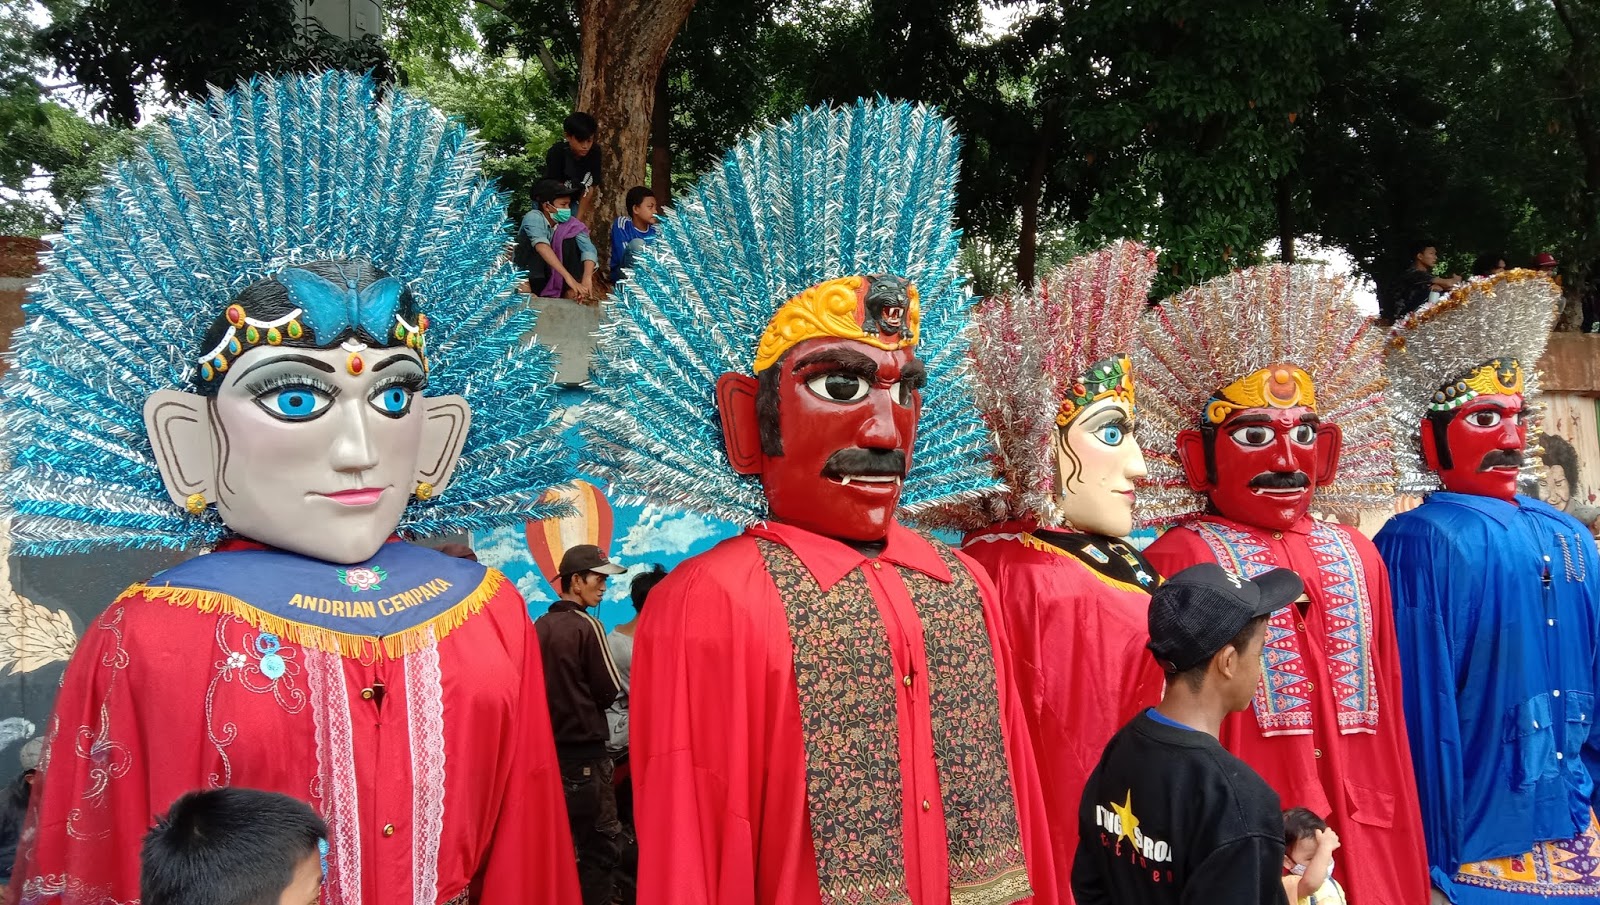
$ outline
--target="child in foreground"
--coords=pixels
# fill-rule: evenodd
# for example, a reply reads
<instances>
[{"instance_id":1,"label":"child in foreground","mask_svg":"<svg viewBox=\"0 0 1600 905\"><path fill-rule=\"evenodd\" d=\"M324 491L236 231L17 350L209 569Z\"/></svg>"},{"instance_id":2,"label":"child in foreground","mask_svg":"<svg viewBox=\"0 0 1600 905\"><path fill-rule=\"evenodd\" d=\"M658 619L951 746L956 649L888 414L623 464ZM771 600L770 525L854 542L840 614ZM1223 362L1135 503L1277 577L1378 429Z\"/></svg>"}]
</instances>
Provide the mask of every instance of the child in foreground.
<instances>
[{"instance_id":1,"label":"child in foreground","mask_svg":"<svg viewBox=\"0 0 1600 905\"><path fill-rule=\"evenodd\" d=\"M284 795L243 788L224 788L187 794L178 799L146 836L141 851L140 893L143 905L316 905L320 899L327 848L327 826L307 804Z\"/></svg>"},{"instance_id":2,"label":"child in foreground","mask_svg":"<svg viewBox=\"0 0 1600 905\"><path fill-rule=\"evenodd\" d=\"M1279 796L1246 764L1223 748L1216 737L1227 714L1250 707L1261 673L1261 655L1268 615L1294 601L1303 591L1302 581L1290 570L1273 569L1251 580L1232 574L1215 563L1202 563L1180 571L1153 592L1148 609L1149 649L1163 669L1168 683L1161 704L1136 716L1110 740L1086 786L1080 807L1078 848L1072 874L1072 891L1077 905L1283 905L1281 866L1284 854Z\"/></svg>"},{"instance_id":3,"label":"child in foreground","mask_svg":"<svg viewBox=\"0 0 1600 905\"><path fill-rule=\"evenodd\" d=\"M1297 807L1284 811L1285 858L1283 883L1289 902L1298 905L1344 905L1347 901L1343 890L1332 877L1333 865L1332 853L1340 847L1339 837L1325 821L1307 808Z\"/></svg>"}]
</instances>

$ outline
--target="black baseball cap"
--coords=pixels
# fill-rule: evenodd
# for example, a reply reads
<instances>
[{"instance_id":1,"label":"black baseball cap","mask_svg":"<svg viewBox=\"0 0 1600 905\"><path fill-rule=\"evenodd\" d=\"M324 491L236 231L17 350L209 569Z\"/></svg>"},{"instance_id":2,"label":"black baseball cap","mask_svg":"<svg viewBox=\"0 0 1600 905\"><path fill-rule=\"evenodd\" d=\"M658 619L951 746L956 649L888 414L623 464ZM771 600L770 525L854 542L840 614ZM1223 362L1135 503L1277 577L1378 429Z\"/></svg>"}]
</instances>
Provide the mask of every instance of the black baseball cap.
<instances>
[{"instance_id":1,"label":"black baseball cap","mask_svg":"<svg viewBox=\"0 0 1600 905\"><path fill-rule=\"evenodd\" d=\"M537 182L531 190L532 197L540 204L553 202L562 197L575 197L582 192L571 183L566 181L546 178Z\"/></svg>"},{"instance_id":2,"label":"black baseball cap","mask_svg":"<svg viewBox=\"0 0 1600 905\"><path fill-rule=\"evenodd\" d=\"M1166 580L1152 595L1148 611L1149 649L1167 673L1181 673L1205 663L1230 642L1252 619L1269 615L1299 598L1305 589L1299 576L1289 569L1275 568L1252 579L1244 579L1211 561L1186 568Z\"/></svg>"},{"instance_id":3,"label":"black baseball cap","mask_svg":"<svg viewBox=\"0 0 1600 905\"><path fill-rule=\"evenodd\" d=\"M594 572L610 575L622 574L626 572L625 568L610 561L605 553L600 547L590 544L576 545L564 552L558 571L558 577L584 572Z\"/></svg>"}]
</instances>

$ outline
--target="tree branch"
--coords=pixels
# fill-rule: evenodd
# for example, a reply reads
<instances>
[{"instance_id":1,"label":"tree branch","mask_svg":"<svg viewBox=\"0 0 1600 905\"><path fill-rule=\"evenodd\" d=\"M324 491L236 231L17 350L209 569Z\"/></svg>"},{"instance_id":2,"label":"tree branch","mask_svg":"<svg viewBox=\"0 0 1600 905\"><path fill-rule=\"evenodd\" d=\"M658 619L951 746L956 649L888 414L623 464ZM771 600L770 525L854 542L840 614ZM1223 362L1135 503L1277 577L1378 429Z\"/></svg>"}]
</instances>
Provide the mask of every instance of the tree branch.
<instances>
[{"instance_id":1,"label":"tree branch","mask_svg":"<svg viewBox=\"0 0 1600 905\"><path fill-rule=\"evenodd\" d=\"M502 14L506 14L506 6L503 0L473 0L478 4L484 6Z\"/></svg>"}]
</instances>

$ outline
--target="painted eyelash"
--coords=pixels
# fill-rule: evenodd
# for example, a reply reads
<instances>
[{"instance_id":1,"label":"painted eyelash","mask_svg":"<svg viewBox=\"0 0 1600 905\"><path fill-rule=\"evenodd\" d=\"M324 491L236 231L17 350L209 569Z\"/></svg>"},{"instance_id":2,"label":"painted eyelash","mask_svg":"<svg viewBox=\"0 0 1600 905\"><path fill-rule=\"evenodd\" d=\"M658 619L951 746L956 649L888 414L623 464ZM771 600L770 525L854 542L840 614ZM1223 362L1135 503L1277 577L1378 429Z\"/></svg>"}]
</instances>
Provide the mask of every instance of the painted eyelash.
<instances>
[{"instance_id":1,"label":"painted eyelash","mask_svg":"<svg viewBox=\"0 0 1600 905\"><path fill-rule=\"evenodd\" d=\"M308 387L319 391L331 398L336 398L341 392L340 388L328 382L307 374L285 374L245 384L246 392L258 397L276 389L292 387Z\"/></svg>"},{"instance_id":2,"label":"painted eyelash","mask_svg":"<svg viewBox=\"0 0 1600 905\"><path fill-rule=\"evenodd\" d=\"M376 396L389 389L397 387L403 388L414 394L420 395L426 390L428 383L426 376L413 372L384 378L376 383L370 392L369 396Z\"/></svg>"}]
</instances>

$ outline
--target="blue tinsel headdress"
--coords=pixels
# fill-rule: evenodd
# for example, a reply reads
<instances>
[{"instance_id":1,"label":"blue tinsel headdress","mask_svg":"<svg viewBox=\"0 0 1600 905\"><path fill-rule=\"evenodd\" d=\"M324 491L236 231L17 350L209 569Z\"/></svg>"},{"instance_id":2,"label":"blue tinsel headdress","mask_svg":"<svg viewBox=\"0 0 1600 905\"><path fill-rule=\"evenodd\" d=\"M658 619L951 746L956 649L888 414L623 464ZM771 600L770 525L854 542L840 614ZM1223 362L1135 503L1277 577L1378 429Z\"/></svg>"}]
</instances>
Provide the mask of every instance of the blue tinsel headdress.
<instances>
[{"instance_id":1,"label":"blue tinsel headdress","mask_svg":"<svg viewBox=\"0 0 1600 905\"><path fill-rule=\"evenodd\" d=\"M764 518L767 506L758 479L737 474L727 463L714 389L725 372L749 373L765 326L784 302L819 282L851 275L889 274L908 279L920 293L921 322L916 354L928 367L922 415L901 505L907 514L996 488L990 465L991 439L974 406L965 369L966 328L971 300L958 267L959 233L950 220L959 167L959 141L950 123L929 107L877 100L838 109L814 108L742 141L664 216L657 238L633 267L607 311L594 370L601 403L583 426L592 462L623 503L652 503L695 510L743 524Z\"/></svg>"},{"instance_id":2,"label":"blue tinsel headdress","mask_svg":"<svg viewBox=\"0 0 1600 905\"><path fill-rule=\"evenodd\" d=\"M293 265L324 259L366 260L404 284L426 313L430 394L461 394L476 412L453 479L439 498L409 503L399 529L421 536L473 530L561 513L543 492L572 478L572 464L550 396L551 355L529 339L533 317L515 290L518 275L505 259L504 199L480 173L481 146L469 132L405 90L379 94L370 78L333 72L254 81L187 107L151 129L145 147L110 171L107 181L70 218L26 309L29 320L15 336L13 365L0 383L0 464L0 515L9 516L18 553L49 554L103 547L183 547L214 543L226 532L214 510L192 517L172 503L162 485L141 415L145 398L158 389L194 388L204 335L240 291ZM367 311L373 330L395 327ZM345 319L333 304L322 321Z\"/></svg>"}]
</instances>

